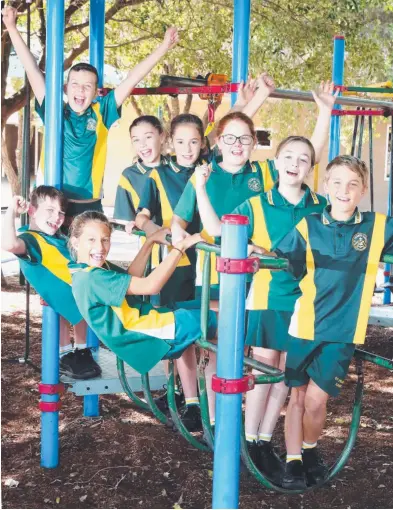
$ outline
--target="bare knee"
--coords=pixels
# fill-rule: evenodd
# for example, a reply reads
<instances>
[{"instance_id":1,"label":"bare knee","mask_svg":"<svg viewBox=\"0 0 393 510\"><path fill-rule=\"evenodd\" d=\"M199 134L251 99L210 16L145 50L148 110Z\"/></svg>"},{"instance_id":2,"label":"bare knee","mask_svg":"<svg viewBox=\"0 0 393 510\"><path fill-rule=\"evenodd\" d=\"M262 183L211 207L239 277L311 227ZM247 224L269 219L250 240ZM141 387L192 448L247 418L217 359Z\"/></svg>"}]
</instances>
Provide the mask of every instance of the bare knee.
<instances>
[{"instance_id":1,"label":"bare knee","mask_svg":"<svg viewBox=\"0 0 393 510\"><path fill-rule=\"evenodd\" d=\"M326 409L327 399L322 396L316 395L309 395L307 394L304 401L305 411L309 414L313 416L318 417L324 414Z\"/></svg>"}]
</instances>

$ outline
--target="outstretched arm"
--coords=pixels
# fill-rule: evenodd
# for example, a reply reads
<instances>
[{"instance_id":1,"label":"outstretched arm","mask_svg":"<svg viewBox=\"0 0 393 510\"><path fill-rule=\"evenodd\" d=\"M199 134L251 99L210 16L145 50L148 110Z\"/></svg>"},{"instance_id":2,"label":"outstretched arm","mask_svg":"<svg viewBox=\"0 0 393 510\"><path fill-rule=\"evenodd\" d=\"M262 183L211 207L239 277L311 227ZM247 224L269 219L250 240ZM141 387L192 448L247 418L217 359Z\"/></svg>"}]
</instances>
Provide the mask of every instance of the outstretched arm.
<instances>
[{"instance_id":1,"label":"outstretched arm","mask_svg":"<svg viewBox=\"0 0 393 510\"><path fill-rule=\"evenodd\" d=\"M177 243L175 243L174 248L169 254L150 275L145 278L133 277L126 294L143 295L153 295L159 293L164 285L169 279L175 270L181 258L186 250L197 243L203 240L200 234L194 234Z\"/></svg>"},{"instance_id":2,"label":"outstretched arm","mask_svg":"<svg viewBox=\"0 0 393 510\"><path fill-rule=\"evenodd\" d=\"M166 53L176 45L179 39L177 29L172 27L167 30L163 41L152 54L151 54L144 60L134 67L128 74L125 80L116 88L114 93L117 106L120 107L126 99L131 94L132 90L153 68L163 57Z\"/></svg>"},{"instance_id":3,"label":"outstretched arm","mask_svg":"<svg viewBox=\"0 0 393 510\"><path fill-rule=\"evenodd\" d=\"M134 276L139 277L143 277L146 265L151 254L153 247L155 243L162 244L167 244L165 237L172 232L167 228L161 228L152 235L147 237L146 241L139 251L134 260L133 260L128 268L128 273Z\"/></svg>"},{"instance_id":4,"label":"outstretched arm","mask_svg":"<svg viewBox=\"0 0 393 510\"><path fill-rule=\"evenodd\" d=\"M339 91L333 94L334 88L334 83L329 81L321 83L317 92L312 91L313 97L319 108L319 113L314 131L312 135L311 140L315 150L316 160L317 164L321 159L323 151L328 139L331 115L334 104Z\"/></svg>"},{"instance_id":5,"label":"outstretched arm","mask_svg":"<svg viewBox=\"0 0 393 510\"><path fill-rule=\"evenodd\" d=\"M10 6L6 6L2 11L4 25L6 26L14 48L25 70L34 94L39 104L42 104L45 94L45 81L43 73L40 70L34 57L28 48L17 28L16 24L17 10Z\"/></svg>"},{"instance_id":6,"label":"outstretched arm","mask_svg":"<svg viewBox=\"0 0 393 510\"><path fill-rule=\"evenodd\" d=\"M2 239L1 244L3 249L17 255L23 255L27 253L25 242L17 236L15 226L15 220L17 215L27 212L28 208L28 203L20 196L13 196L12 203L9 208L8 208L4 217L3 226Z\"/></svg>"},{"instance_id":7,"label":"outstretched arm","mask_svg":"<svg viewBox=\"0 0 393 510\"><path fill-rule=\"evenodd\" d=\"M206 184L209 178L211 171L211 167L207 165L201 165L195 169L195 173L196 181L195 186L198 208L201 220L204 228L210 236L221 236L221 223L212 205L206 189Z\"/></svg>"}]
</instances>

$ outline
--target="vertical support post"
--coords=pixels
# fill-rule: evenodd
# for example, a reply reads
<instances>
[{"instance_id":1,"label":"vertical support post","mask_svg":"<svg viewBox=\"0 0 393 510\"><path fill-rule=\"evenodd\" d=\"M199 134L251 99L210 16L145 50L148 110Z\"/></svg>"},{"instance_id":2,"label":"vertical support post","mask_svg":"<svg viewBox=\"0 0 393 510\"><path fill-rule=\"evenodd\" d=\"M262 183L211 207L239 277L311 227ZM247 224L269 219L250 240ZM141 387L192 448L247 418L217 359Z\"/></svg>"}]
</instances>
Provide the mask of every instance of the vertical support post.
<instances>
[{"instance_id":1,"label":"vertical support post","mask_svg":"<svg viewBox=\"0 0 393 510\"><path fill-rule=\"evenodd\" d=\"M250 33L250 22L251 0L234 0L233 38L232 63L232 83L237 83L242 80L246 82L248 75L249 45ZM231 105L233 106L237 98L237 93L231 93Z\"/></svg>"},{"instance_id":2,"label":"vertical support post","mask_svg":"<svg viewBox=\"0 0 393 510\"><path fill-rule=\"evenodd\" d=\"M387 213L390 217L393 212L393 117L391 118L390 145L390 173L389 180L388 203ZM389 282L392 266L389 264L385 264L384 273L384 279L385 283ZM391 292L389 288L385 288L383 299L383 304L391 304ZM388 142L389 144L389 137Z\"/></svg>"},{"instance_id":3,"label":"vertical support post","mask_svg":"<svg viewBox=\"0 0 393 510\"><path fill-rule=\"evenodd\" d=\"M63 69L64 47L64 0L51 0L47 5L47 17L46 38L47 42L46 65L47 72L45 79L46 92L45 97L46 104L45 113L45 184L61 189L62 183L63 157ZM42 344L42 384L58 384L59 380L59 317L51 307L44 307L43 311ZM59 458L59 435L58 428L59 414L58 410L49 412L45 411L41 413L41 467L54 468L58 466ZM59 402L59 395L48 395L42 394L41 402Z\"/></svg>"},{"instance_id":4,"label":"vertical support post","mask_svg":"<svg viewBox=\"0 0 393 510\"><path fill-rule=\"evenodd\" d=\"M213 480L213 503L212 508L237 508L239 496L240 445L240 437L242 414L241 408L242 400L242 393L230 394L216 393L216 415ZM246 279L246 274L231 274L221 273L220 281L218 342L217 365L217 377L227 379L241 379L243 374ZM221 257L232 259L247 259L247 231L248 217L236 215L227 215L222 218L222 232Z\"/></svg>"},{"instance_id":5,"label":"vertical support post","mask_svg":"<svg viewBox=\"0 0 393 510\"><path fill-rule=\"evenodd\" d=\"M98 70L98 87L103 87L104 67L104 42L105 20L105 0L90 0L90 23L89 46L89 57L90 63ZM88 395L84 397L84 416L91 417L99 416L99 395ZM92 348L93 354L98 352L99 346L99 341L97 337L90 328L88 328L86 341L87 347Z\"/></svg>"},{"instance_id":6,"label":"vertical support post","mask_svg":"<svg viewBox=\"0 0 393 510\"><path fill-rule=\"evenodd\" d=\"M332 79L335 85L343 85L344 73L345 38L341 35L334 36L333 59ZM337 115L338 116L332 116L330 126L329 155L329 161L335 158L340 152L340 135L341 117ZM334 109L341 109L341 105L335 105Z\"/></svg>"}]
</instances>

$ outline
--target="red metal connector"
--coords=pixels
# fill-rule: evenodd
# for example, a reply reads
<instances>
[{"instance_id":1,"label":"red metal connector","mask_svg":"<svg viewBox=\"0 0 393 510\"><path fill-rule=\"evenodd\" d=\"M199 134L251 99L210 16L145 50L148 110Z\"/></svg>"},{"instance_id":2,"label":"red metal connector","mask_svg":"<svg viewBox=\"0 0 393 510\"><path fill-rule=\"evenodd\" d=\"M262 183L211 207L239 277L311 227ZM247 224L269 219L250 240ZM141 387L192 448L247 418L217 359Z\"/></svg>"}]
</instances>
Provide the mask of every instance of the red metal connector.
<instances>
[{"instance_id":1,"label":"red metal connector","mask_svg":"<svg viewBox=\"0 0 393 510\"><path fill-rule=\"evenodd\" d=\"M231 259L227 258L217 257L216 262L216 268L217 272L221 273L232 274L237 274L256 273L259 269L259 259L256 257L245 259Z\"/></svg>"},{"instance_id":2,"label":"red metal connector","mask_svg":"<svg viewBox=\"0 0 393 510\"><path fill-rule=\"evenodd\" d=\"M46 384L40 383L39 386L39 393L42 394L53 395L57 394L61 394L65 392L65 387L63 383L53 384Z\"/></svg>"},{"instance_id":3,"label":"red metal connector","mask_svg":"<svg viewBox=\"0 0 393 510\"><path fill-rule=\"evenodd\" d=\"M212 380L212 389L217 393L229 394L233 394L244 393L253 389L255 385L255 376L251 374L247 375L240 379L229 379L221 378L216 375L213 375Z\"/></svg>"},{"instance_id":4,"label":"red metal connector","mask_svg":"<svg viewBox=\"0 0 393 510\"><path fill-rule=\"evenodd\" d=\"M55 412L60 410L62 406L62 405L61 401L55 402L46 402L40 401L39 404L39 409L43 412Z\"/></svg>"}]
</instances>

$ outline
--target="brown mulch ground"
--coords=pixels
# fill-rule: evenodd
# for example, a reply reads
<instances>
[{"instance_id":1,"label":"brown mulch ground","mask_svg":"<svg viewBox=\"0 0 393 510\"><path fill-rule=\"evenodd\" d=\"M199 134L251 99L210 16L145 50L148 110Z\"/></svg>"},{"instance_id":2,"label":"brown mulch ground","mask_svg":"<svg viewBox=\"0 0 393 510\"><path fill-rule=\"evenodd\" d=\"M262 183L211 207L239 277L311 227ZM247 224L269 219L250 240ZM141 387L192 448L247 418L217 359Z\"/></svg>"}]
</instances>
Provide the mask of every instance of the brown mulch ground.
<instances>
[{"instance_id":1,"label":"brown mulch ground","mask_svg":"<svg viewBox=\"0 0 393 510\"><path fill-rule=\"evenodd\" d=\"M96 419L82 418L82 399L71 394L64 395L60 421L61 467L49 471L40 468L40 413L37 406L39 375L31 367L2 362L2 506L6 508L211 508L212 456L194 449L177 434L159 423L148 414L135 408L124 395L106 396L101 398L102 417ZM240 508L391 508L393 504L393 374L367 363L365 367L365 393L361 428L356 446L349 463L329 487L301 496L282 496L265 490L250 476L244 473L241 477ZM16 278L7 278L8 288L3 289L2 324L2 359L23 355L24 339L24 294L20 291ZM355 376L353 367L341 396L329 404L327 424L321 444L326 461L332 462L342 449L351 415ZM367 350L393 358L393 329L369 328ZM33 294L31 326L32 347L31 356L34 362L40 363L41 314L37 296ZM277 442L282 445L282 417L278 426ZM12 488L4 484L10 479L16 480L19 486Z\"/></svg>"}]
</instances>

